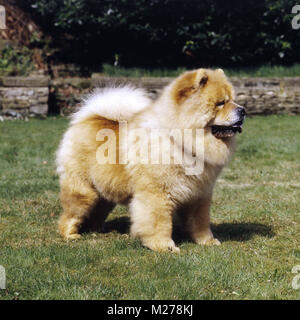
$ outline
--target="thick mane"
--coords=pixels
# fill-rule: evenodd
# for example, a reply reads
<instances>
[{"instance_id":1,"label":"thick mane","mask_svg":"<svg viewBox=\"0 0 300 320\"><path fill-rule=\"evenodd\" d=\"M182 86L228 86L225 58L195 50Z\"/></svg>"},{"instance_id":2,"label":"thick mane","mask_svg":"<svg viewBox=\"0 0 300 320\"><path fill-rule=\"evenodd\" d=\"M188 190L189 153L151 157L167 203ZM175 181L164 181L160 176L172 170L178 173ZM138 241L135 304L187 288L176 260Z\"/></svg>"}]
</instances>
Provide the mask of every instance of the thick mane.
<instances>
[{"instance_id":1,"label":"thick mane","mask_svg":"<svg viewBox=\"0 0 300 320\"><path fill-rule=\"evenodd\" d=\"M136 113L148 107L151 103L151 99L149 98L144 90L126 85L121 87L115 87L100 89L95 89L93 93L89 95L87 99L84 100L83 105L78 111L72 115L71 125L76 124L96 115L115 121L124 120L129 120Z\"/></svg>"}]
</instances>

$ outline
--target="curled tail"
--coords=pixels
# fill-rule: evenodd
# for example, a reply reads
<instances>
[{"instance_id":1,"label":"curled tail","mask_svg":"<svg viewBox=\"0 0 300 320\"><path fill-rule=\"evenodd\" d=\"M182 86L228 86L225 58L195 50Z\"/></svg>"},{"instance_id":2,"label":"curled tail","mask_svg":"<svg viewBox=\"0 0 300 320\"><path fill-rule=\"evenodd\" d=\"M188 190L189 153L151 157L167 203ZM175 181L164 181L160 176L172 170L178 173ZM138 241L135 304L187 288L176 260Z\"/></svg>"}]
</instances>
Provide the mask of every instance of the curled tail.
<instances>
[{"instance_id":1,"label":"curled tail","mask_svg":"<svg viewBox=\"0 0 300 320\"><path fill-rule=\"evenodd\" d=\"M83 106L77 112L72 115L71 125L76 124L96 115L115 121L125 120L129 120L133 115L146 108L150 105L151 101L144 90L126 85L127 86L100 89L96 89L83 103Z\"/></svg>"}]
</instances>

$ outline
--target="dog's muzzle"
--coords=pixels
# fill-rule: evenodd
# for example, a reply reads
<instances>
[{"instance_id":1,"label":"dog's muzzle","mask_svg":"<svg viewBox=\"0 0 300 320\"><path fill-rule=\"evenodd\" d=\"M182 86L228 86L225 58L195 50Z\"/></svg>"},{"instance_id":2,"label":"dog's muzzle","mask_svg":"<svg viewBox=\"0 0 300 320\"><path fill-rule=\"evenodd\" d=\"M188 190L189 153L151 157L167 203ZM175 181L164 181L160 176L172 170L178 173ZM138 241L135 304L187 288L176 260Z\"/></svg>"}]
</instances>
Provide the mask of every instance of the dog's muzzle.
<instances>
[{"instance_id":1,"label":"dog's muzzle","mask_svg":"<svg viewBox=\"0 0 300 320\"><path fill-rule=\"evenodd\" d=\"M212 133L215 137L220 138L222 138L231 137L237 133L241 133L242 131L242 127L246 114L244 107L239 106L235 109L236 117L238 120L229 126L214 125L211 127Z\"/></svg>"}]
</instances>

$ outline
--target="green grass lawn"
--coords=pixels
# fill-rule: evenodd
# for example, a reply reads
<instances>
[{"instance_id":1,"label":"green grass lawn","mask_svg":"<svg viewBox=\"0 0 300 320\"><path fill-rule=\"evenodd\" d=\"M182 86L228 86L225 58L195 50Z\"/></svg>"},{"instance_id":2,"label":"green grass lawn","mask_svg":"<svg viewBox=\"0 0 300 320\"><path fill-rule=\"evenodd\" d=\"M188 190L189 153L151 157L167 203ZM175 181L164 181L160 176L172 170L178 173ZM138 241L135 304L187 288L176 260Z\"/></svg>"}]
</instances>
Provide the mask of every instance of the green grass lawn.
<instances>
[{"instance_id":1,"label":"green grass lawn","mask_svg":"<svg viewBox=\"0 0 300 320\"><path fill-rule=\"evenodd\" d=\"M264 117L247 118L243 133L238 136L238 147L232 162L223 172L216 186L212 209L213 231L223 244L218 247L202 247L189 242L176 229L174 236L181 250L180 254L160 253L153 252L141 246L140 242L128 236L128 213L125 207L117 207L109 217L106 226L107 232L103 234L91 233L84 235L82 239L74 242L65 242L57 232L57 220L61 210L58 197L59 189L54 163L54 152L67 125L67 119L49 117L45 120L7 121L0 123L0 265L5 266L7 278L6 290L0 290L0 299L300 299L300 290L292 289L292 280L295 275L291 273L293 266L300 265L300 162L300 116L270 116Z\"/></svg>"},{"instance_id":2,"label":"green grass lawn","mask_svg":"<svg viewBox=\"0 0 300 320\"><path fill-rule=\"evenodd\" d=\"M292 77L296 77L300 76L300 64L296 64L289 66L278 66L264 65L259 67L239 68L234 69L232 68L223 68L226 74L231 77ZM103 64L103 73L109 76L122 77L175 77L179 75L188 69L182 68L173 69L151 68L153 69L133 68L115 67L108 64ZM221 66L209 66L212 68L216 68Z\"/></svg>"}]
</instances>

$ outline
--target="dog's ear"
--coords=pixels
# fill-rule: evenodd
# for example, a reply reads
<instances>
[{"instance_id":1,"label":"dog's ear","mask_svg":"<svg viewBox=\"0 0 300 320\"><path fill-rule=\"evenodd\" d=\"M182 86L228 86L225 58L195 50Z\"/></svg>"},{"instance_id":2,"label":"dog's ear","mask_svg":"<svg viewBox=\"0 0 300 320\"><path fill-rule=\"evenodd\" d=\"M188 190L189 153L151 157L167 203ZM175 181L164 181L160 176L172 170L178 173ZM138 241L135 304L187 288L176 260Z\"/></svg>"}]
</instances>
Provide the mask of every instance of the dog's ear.
<instances>
[{"instance_id":1,"label":"dog's ear","mask_svg":"<svg viewBox=\"0 0 300 320\"><path fill-rule=\"evenodd\" d=\"M201 88L205 87L209 79L208 76L207 71L204 69L197 69L199 70L185 72L185 73L180 76L175 82L173 92L175 101L179 104L183 102L185 100L196 91L200 88Z\"/></svg>"},{"instance_id":2,"label":"dog's ear","mask_svg":"<svg viewBox=\"0 0 300 320\"><path fill-rule=\"evenodd\" d=\"M184 73L181 76L175 80L173 90L173 96L176 102L176 103L180 104L192 94L198 86L197 83L197 71L189 71Z\"/></svg>"},{"instance_id":3,"label":"dog's ear","mask_svg":"<svg viewBox=\"0 0 300 320\"><path fill-rule=\"evenodd\" d=\"M198 87L203 88L207 84L209 77L208 79L208 75L205 69L201 69L197 70L197 76L196 81L198 85Z\"/></svg>"}]
</instances>

